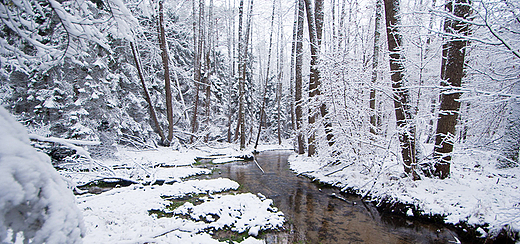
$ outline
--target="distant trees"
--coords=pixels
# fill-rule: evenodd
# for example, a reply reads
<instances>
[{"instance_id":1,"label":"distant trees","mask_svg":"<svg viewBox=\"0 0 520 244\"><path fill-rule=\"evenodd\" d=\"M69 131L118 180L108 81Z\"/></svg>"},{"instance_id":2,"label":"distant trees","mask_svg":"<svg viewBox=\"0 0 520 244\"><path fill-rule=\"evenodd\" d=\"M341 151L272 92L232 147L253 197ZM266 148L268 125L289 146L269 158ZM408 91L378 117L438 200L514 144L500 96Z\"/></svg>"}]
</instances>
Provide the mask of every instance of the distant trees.
<instances>
[{"instance_id":1,"label":"distant trees","mask_svg":"<svg viewBox=\"0 0 520 244\"><path fill-rule=\"evenodd\" d=\"M121 1L80 2L30 1L5 1L0 4L0 18L4 25L0 32L1 90L6 91L0 100L24 116L48 121L59 119L60 124L73 130L68 136L82 137L110 132L126 138L159 138L167 144L204 143L219 141L238 142L243 149L256 138L255 147L262 141L281 141L293 132L298 153L310 156L331 156L334 165L347 161L360 162L369 171L379 168L389 158L402 158L405 173L417 180L422 172L444 178L449 176L449 168L458 142L465 147L493 151L503 166L518 165L519 104L516 100L518 94L519 36L517 4L509 1L489 2L472 2L468 0L424 1L400 7L398 0L375 0L366 4L368 12L361 9L365 5L356 0L295 0L291 49L286 47L281 16L276 29L276 5L282 17L289 4L273 0L273 11L263 11L252 1L226 1L225 6L204 0L194 1L190 4L131 0ZM424 144L435 142L433 154L426 152ZM131 25L116 20L126 17L136 23ZM492 111L492 119L481 115L485 111ZM127 122L118 124L113 122L121 118ZM52 131L65 131L55 126Z\"/></svg>"}]
</instances>

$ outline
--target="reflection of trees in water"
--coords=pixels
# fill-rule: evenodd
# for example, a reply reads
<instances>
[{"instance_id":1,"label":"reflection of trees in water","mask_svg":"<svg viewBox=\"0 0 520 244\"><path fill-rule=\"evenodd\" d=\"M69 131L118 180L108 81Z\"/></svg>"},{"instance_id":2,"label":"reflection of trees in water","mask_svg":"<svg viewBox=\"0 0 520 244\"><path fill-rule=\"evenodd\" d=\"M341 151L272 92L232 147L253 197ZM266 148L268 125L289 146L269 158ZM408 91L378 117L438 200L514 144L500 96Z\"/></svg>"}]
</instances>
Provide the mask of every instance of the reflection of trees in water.
<instances>
[{"instance_id":1,"label":"reflection of trees in water","mask_svg":"<svg viewBox=\"0 0 520 244\"><path fill-rule=\"evenodd\" d=\"M398 216L382 216L372 204L363 202L358 198L352 196L342 195L349 201L345 201L329 196L333 193L341 195L338 189L325 187L321 190L307 178L297 176L288 169L287 158L290 153L268 152L257 155L257 161L265 171L264 175L253 162L243 162L221 165L217 166L222 171L222 175L216 175L212 177L228 177L240 183L244 191L250 191L255 194L260 192L268 198L273 199L275 206L284 213L286 220L286 227L289 231L287 238L289 243L425 243L447 243L453 240L451 234L446 231L441 226L426 225ZM441 232L437 233L437 228L441 228ZM360 203L354 206L353 202Z\"/></svg>"}]
</instances>

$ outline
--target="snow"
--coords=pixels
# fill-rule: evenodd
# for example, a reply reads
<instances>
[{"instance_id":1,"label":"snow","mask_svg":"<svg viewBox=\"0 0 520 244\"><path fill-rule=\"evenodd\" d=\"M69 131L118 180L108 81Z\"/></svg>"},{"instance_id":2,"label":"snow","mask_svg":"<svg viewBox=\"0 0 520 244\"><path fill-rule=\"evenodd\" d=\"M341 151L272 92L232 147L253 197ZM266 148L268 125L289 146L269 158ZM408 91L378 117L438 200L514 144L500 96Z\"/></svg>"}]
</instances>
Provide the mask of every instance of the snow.
<instances>
[{"instance_id":1,"label":"snow","mask_svg":"<svg viewBox=\"0 0 520 244\"><path fill-rule=\"evenodd\" d=\"M468 152L466 149L465 153L460 152L454 154L450 178L443 180L425 177L417 181L413 181L408 177L404 177L402 166L393 159L388 159L376 170L367 171L363 165L352 163L345 163L341 165L329 166L323 158L294 155L289 158L291 168L296 172L342 188L345 190L349 189L377 201L388 200L413 205L424 215L430 216L437 215L444 216L445 223L454 224L466 223L477 228L481 226L480 230L495 235L503 228L510 229L515 232L520 231L520 167L501 169L496 168L493 160L485 155L477 152ZM409 216L414 216L411 208L404 213Z\"/></svg>"},{"instance_id":2,"label":"snow","mask_svg":"<svg viewBox=\"0 0 520 244\"><path fill-rule=\"evenodd\" d=\"M227 157L223 158L215 159L211 162L215 164L220 164L232 162L237 161L243 161L243 159L234 157Z\"/></svg>"},{"instance_id":3,"label":"snow","mask_svg":"<svg viewBox=\"0 0 520 244\"><path fill-rule=\"evenodd\" d=\"M29 143L29 138L25 128L14 119L4 108L0 107L0 156L0 239L2 243L15 241L12 237L23 238L26 242L30 239L32 243L81 243L81 238L84 233L84 228L82 214L77 207L74 197L60 176L52 166L48 156L35 150Z\"/></svg>"},{"instance_id":4,"label":"snow","mask_svg":"<svg viewBox=\"0 0 520 244\"><path fill-rule=\"evenodd\" d=\"M174 211L174 213L189 216L193 219L200 221L209 222L206 228L223 229L228 226L232 230L241 233L249 229L249 235L257 236L260 230L276 229L283 226L284 218L283 213L279 212L276 208L272 207L272 200L268 199L261 200L258 196L249 193L244 194L219 196L213 199L208 199L202 204L195 206L191 203L186 203ZM212 218L207 218L214 215L220 217L216 221Z\"/></svg>"},{"instance_id":5,"label":"snow","mask_svg":"<svg viewBox=\"0 0 520 244\"><path fill-rule=\"evenodd\" d=\"M169 185L165 184L161 186L134 186L116 189L97 195L83 195L78 197L79 205L84 211L87 234L83 241L90 243L142 243L146 242L165 243L219 243L202 231L210 229L219 229L225 227L233 227L235 231L242 232L249 229L254 231L280 227L283 223L283 214L271 206L273 200L267 199L262 200L251 193L232 195L219 195L217 193L239 188L239 184L231 180L219 178L211 180L190 180ZM190 220L176 216L169 218L158 218L154 215L150 215L148 211L152 209L168 211L166 207L169 202L166 198L179 198L193 194L210 194L203 198L205 202L196 206L188 202L173 211L177 213L191 216ZM249 238L246 243L261 243L254 239ZM219 216L218 220L213 219L214 215Z\"/></svg>"},{"instance_id":6,"label":"snow","mask_svg":"<svg viewBox=\"0 0 520 244\"><path fill-rule=\"evenodd\" d=\"M83 240L88 243L221 243L210 235L214 231L223 229L239 233L246 233L251 236L240 243L265 243L253 237L259 235L261 231L281 228L285 220L283 213L273 206L273 201L260 194L244 193L238 194L227 191L239 189L239 184L229 179L186 179L191 176L212 173L209 169L192 167L197 158L215 158L223 163L243 159L235 158L251 151L242 152L229 147L195 149L176 151L169 148L162 148L138 151L118 146L115 159L95 162L110 170L89 172L80 172L60 171L73 185L81 185L96 180L107 182L122 179L135 183L127 187L117 187L100 194L85 194L77 196L78 205L83 212L86 229L86 234ZM188 201L173 210L168 207L171 203L170 199L188 199L192 197L198 198L203 203L195 205ZM150 210L164 211L172 216L159 218L156 214L150 214ZM163 185L152 185L158 181L165 181Z\"/></svg>"}]
</instances>

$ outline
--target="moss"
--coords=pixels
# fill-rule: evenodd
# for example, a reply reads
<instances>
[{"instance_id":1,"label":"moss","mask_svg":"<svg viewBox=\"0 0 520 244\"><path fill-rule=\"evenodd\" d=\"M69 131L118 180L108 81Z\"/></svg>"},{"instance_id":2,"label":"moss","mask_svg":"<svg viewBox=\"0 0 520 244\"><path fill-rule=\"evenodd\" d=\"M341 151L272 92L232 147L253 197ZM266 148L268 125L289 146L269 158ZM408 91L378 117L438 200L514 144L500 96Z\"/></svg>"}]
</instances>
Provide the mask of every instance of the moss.
<instances>
[{"instance_id":1,"label":"moss","mask_svg":"<svg viewBox=\"0 0 520 244\"><path fill-rule=\"evenodd\" d=\"M239 243L245 240L249 235L247 231L240 233L232 231L228 228L216 231L213 232L212 236L216 239L222 242L227 241L225 242L232 243Z\"/></svg>"},{"instance_id":2,"label":"moss","mask_svg":"<svg viewBox=\"0 0 520 244\"><path fill-rule=\"evenodd\" d=\"M164 211L165 210L152 209L150 210L148 210L149 215L156 215L158 219L159 218L165 217L169 218L173 217L173 213Z\"/></svg>"}]
</instances>

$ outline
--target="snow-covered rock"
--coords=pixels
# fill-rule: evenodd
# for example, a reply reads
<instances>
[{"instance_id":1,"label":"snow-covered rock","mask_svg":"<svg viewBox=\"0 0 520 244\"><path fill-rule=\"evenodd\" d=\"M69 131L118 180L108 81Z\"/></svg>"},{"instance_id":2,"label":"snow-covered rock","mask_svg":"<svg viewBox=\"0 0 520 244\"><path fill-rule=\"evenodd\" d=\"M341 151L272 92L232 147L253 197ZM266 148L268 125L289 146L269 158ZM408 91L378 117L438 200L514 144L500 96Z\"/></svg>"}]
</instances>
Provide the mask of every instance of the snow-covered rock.
<instances>
[{"instance_id":1,"label":"snow-covered rock","mask_svg":"<svg viewBox=\"0 0 520 244\"><path fill-rule=\"evenodd\" d=\"M22 238L31 243L81 243L84 230L82 213L78 208L73 195L59 175L52 166L48 156L35 150L29 143L29 138L25 128L12 117L4 108L0 107L0 242L14 242L16 237Z\"/></svg>"}]
</instances>

